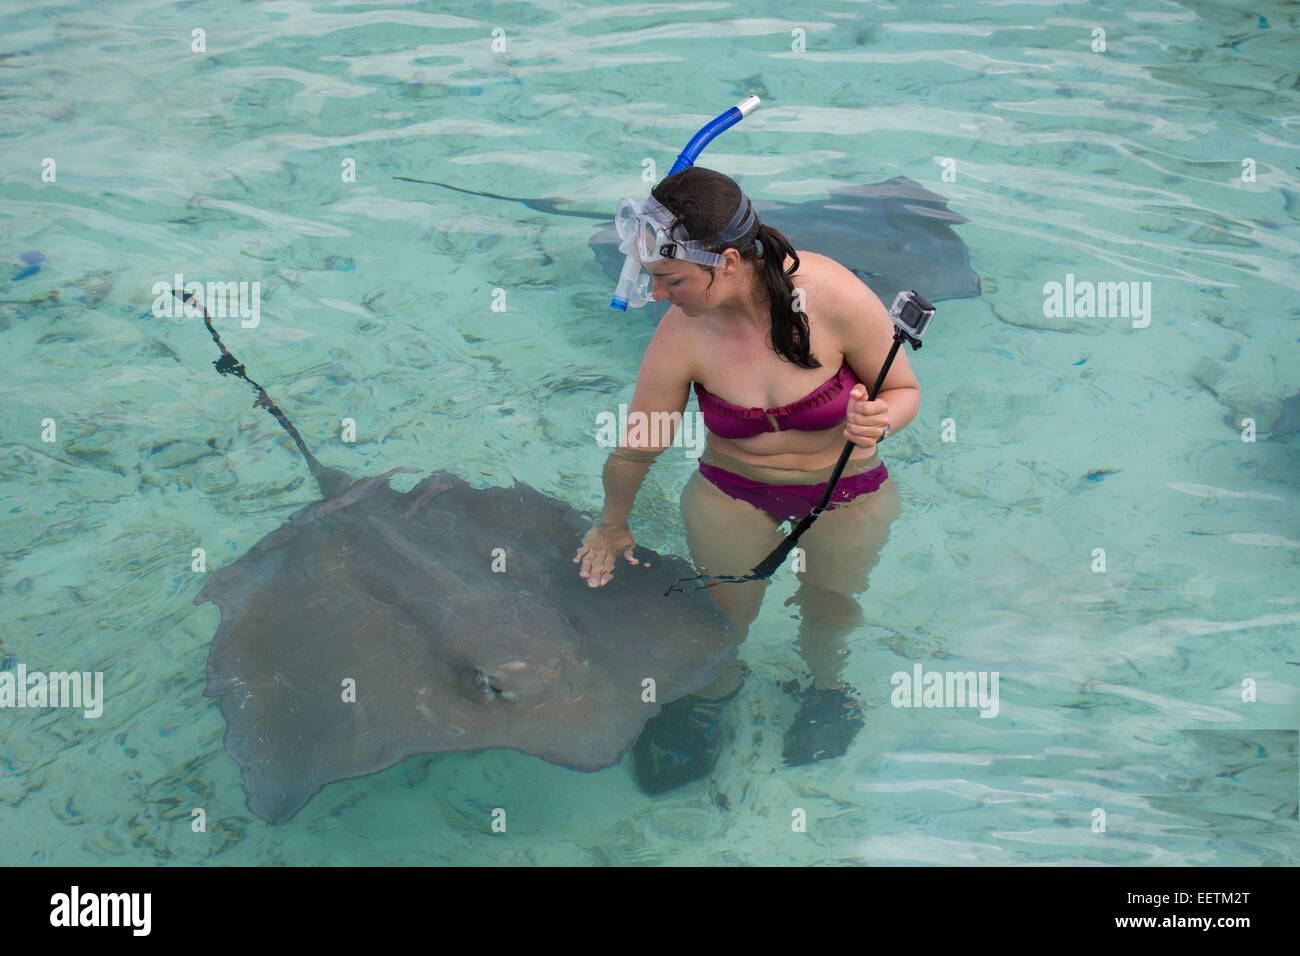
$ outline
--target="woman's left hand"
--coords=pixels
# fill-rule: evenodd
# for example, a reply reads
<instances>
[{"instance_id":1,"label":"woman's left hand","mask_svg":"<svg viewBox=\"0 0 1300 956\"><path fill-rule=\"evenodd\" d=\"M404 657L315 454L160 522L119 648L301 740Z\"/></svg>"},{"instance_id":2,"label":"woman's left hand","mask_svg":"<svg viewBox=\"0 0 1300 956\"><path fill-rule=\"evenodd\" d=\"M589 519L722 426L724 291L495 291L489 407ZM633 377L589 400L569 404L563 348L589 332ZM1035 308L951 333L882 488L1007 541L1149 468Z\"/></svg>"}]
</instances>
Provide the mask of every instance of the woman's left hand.
<instances>
[{"instance_id":1,"label":"woman's left hand","mask_svg":"<svg viewBox=\"0 0 1300 956\"><path fill-rule=\"evenodd\" d=\"M873 401L867 401L867 387L859 382L851 391L847 412L847 422L844 434L845 438L861 447L872 449L883 434L889 421L888 414L889 406L879 398Z\"/></svg>"}]
</instances>

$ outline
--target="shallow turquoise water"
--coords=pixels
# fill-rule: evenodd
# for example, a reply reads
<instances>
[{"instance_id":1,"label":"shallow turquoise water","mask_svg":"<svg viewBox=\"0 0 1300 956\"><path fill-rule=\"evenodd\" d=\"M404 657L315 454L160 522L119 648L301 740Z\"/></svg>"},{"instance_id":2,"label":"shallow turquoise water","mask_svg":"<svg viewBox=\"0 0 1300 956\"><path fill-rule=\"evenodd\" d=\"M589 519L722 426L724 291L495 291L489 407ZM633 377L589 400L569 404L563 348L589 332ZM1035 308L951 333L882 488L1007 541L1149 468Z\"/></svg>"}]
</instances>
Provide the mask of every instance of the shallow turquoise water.
<instances>
[{"instance_id":1,"label":"shallow turquoise water","mask_svg":"<svg viewBox=\"0 0 1300 956\"><path fill-rule=\"evenodd\" d=\"M98 721L63 710L0 710L5 863L1015 863L1296 865L1298 848L1300 449L1280 403L1300 389L1297 325L1297 26L1291 6L1179 3L824 4L792 21L786 4L338 3L0 5L0 336L5 347L0 648L28 668L102 670L108 698ZM804 672L794 647L788 571L773 586L743 652L754 673L732 708L737 734L713 781L647 799L624 765L586 776L510 751L414 758L383 774L327 787L287 826L270 827L247 812L216 703L201 696L216 608L191 604L202 580L188 568L197 541L221 567L315 496L299 457L246 388L212 372L213 344L196 325L151 316L152 286L175 275L261 282L261 326L221 332L327 463L361 476L396 466L448 468L481 485L519 479L588 511L602 504L595 415L628 400L652 322L607 308L611 285L587 249L593 222L391 179L398 174L611 211L620 195L644 195L643 157L664 172L694 129L750 91L765 104L704 154L754 196L788 201L904 175L949 198L985 294L943 304L923 351L911 359L924 391L920 415L884 453L905 505L862 603L870 625L854 636L848 674L869 706L868 726L845 757L799 769L781 766L781 737L796 707L777 684ZM928 669L1000 672L1001 713L890 707L890 674ZM1069 274L1094 282L1150 281L1152 319L1043 317L1044 286ZM632 527L642 545L685 554L677 496L695 462L664 454L639 496ZM488 813L509 807L509 833L490 834ZM339 418L357 419L357 443L336 440ZM208 833L190 831L194 806L207 809ZM189 51L193 28L206 29L207 53ZM1093 28L1106 29L1106 53L1091 50ZM1107 572L1093 573L1093 548L1106 549ZM1242 441L1242 418L1256 421L1257 441Z\"/></svg>"}]
</instances>

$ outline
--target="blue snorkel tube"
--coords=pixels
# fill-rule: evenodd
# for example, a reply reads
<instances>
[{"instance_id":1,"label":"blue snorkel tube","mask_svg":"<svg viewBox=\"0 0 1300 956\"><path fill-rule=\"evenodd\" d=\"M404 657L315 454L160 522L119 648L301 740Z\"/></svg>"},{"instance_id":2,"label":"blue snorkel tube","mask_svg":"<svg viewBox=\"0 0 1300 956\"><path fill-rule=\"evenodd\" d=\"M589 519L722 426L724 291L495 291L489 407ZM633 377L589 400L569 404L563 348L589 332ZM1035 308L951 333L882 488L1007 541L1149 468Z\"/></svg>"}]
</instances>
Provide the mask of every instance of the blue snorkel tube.
<instances>
[{"instance_id":1,"label":"blue snorkel tube","mask_svg":"<svg viewBox=\"0 0 1300 956\"><path fill-rule=\"evenodd\" d=\"M759 96L751 95L707 124L698 131L680 154L668 175L674 175L693 165L695 160L705 147L718 135L736 124L746 115L758 107L760 100Z\"/></svg>"},{"instance_id":2,"label":"blue snorkel tube","mask_svg":"<svg viewBox=\"0 0 1300 956\"><path fill-rule=\"evenodd\" d=\"M706 124L693 136L672 167L668 175L672 176L692 166L696 158L715 137L736 124L746 115L758 107L761 98L751 95ZM610 307L626 312L628 306L628 298L640 267L638 261L629 255L625 262Z\"/></svg>"}]
</instances>

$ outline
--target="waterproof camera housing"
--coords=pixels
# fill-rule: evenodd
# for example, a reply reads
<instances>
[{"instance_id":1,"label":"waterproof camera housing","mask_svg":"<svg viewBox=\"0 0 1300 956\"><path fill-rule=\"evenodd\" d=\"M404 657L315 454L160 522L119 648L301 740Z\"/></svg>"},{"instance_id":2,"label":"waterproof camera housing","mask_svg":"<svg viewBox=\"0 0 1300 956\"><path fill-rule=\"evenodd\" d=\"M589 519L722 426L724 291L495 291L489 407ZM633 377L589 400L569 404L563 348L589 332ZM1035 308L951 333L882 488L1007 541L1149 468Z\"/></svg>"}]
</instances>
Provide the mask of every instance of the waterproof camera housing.
<instances>
[{"instance_id":1,"label":"waterproof camera housing","mask_svg":"<svg viewBox=\"0 0 1300 956\"><path fill-rule=\"evenodd\" d=\"M897 328L912 340L912 345L919 348L921 339L936 311L931 304L914 291L903 291L898 293L890 309L890 316Z\"/></svg>"}]
</instances>

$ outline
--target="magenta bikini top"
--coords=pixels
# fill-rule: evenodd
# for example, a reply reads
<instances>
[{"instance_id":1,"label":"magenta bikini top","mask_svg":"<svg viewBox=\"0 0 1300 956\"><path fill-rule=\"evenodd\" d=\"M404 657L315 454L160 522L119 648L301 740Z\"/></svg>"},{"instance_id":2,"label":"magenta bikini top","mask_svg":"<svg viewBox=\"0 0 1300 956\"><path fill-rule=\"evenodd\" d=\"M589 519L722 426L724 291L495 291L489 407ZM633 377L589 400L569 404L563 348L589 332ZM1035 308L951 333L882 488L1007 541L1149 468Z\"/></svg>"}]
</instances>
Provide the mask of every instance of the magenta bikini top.
<instances>
[{"instance_id":1,"label":"magenta bikini top","mask_svg":"<svg viewBox=\"0 0 1300 956\"><path fill-rule=\"evenodd\" d=\"M729 439L747 438L766 432L797 430L815 431L828 429L845 420L850 391L859 380L845 359L837 374L803 398L779 408L765 409L757 407L743 408L716 397L696 381L694 386L706 427L721 437Z\"/></svg>"}]
</instances>

